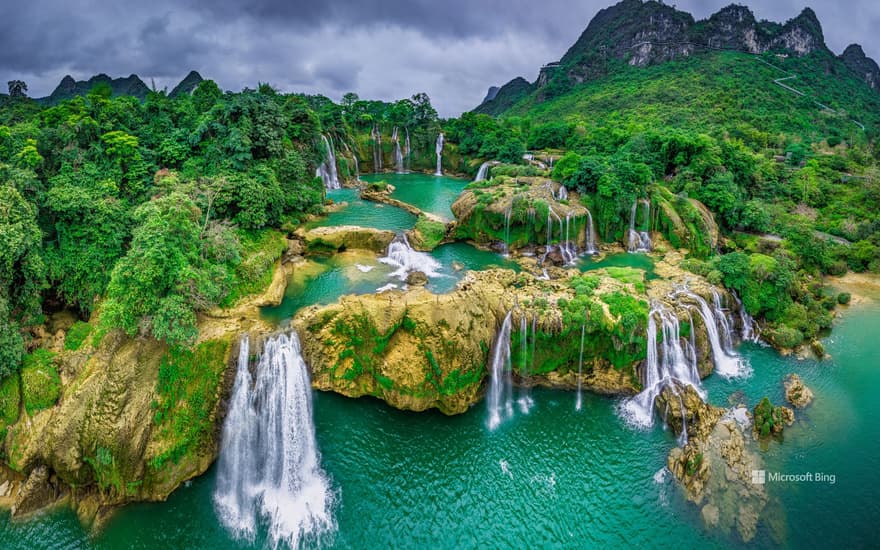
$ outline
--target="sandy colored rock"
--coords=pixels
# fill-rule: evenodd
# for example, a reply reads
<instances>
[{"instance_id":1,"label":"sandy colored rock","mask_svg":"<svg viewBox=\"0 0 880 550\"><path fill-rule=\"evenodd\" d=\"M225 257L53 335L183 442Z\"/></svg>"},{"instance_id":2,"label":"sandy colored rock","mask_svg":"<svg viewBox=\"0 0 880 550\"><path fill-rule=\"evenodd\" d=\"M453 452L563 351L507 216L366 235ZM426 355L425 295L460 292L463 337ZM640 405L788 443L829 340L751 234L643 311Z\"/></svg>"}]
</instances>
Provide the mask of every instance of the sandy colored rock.
<instances>
[{"instance_id":1,"label":"sandy colored rock","mask_svg":"<svg viewBox=\"0 0 880 550\"><path fill-rule=\"evenodd\" d=\"M786 400L794 406L798 408L805 408L813 401L813 392L805 385L797 374L790 374L784 379L785 394Z\"/></svg>"},{"instance_id":2,"label":"sandy colored rock","mask_svg":"<svg viewBox=\"0 0 880 550\"><path fill-rule=\"evenodd\" d=\"M313 252L335 252L350 249L362 249L377 252L384 252L395 236L394 232L371 228L343 225L345 226L320 227L307 231L302 235L307 249Z\"/></svg>"}]
</instances>

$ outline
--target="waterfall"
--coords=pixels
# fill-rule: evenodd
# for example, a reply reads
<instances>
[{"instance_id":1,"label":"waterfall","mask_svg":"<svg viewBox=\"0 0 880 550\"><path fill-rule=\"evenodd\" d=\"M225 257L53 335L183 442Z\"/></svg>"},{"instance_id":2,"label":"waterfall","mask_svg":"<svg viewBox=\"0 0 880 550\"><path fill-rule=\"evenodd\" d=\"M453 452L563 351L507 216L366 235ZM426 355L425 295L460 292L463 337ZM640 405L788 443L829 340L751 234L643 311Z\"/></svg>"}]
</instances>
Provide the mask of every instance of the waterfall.
<instances>
[{"instance_id":1,"label":"waterfall","mask_svg":"<svg viewBox=\"0 0 880 550\"><path fill-rule=\"evenodd\" d=\"M733 353L733 333L732 329L733 323L728 310L723 306L721 296L715 287L712 288L713 306L714 314L720 328L719 334L723 348L728 354Z\"/></svg>"},{"instance_id":2,"label":"waterfall","mask_svg":"<svg viewBox=\"0 0 880 550\"><path fill-rule=\"evenodd\" d=\"M390 266L396 270L389 275L398 278L404 282L410 272L419 271L430 277L437 277L442 275L438 272L442 267L440 263L428 254L413 250L405 234L401 233L388 246L386 256L379 259L380 262Z\"/></svg>"},{"instance_id":3,"label":"waterfall","mask_svg":"<svg viewBox=\"0 0 880 550\"><path fill-rule=\"evenodd\" d=\"M501 327L496 336L490 360L490 385L487 398L488 414L488 428L493 431L500 425L504 417L509 418L513 415L512 394L512 377L510 355L510 346L512 322L512 312L509 312L504 319Z\"/></svg>"},{"instance_id":4,"label":"waterfall","mask_svg":"<svg viewBox=\"0 0 880 550\"><path fill-rule=\"evenodd\" d=\"M507 257L509 256L510 239L510 228L512 213L512 202L510 207L505 210L505 223L504 246L504 256Z\"/></svg>"},{"instance_id":5,"label":"waterfall","mask_svg":"<svg viewBox=\"0 0 880 550\"><path fill-rule=\"evenodd\" d=\"M627 252L650 252L652 245L649 231L650 229L650 201L643 200L634 202L631 211L631 216L628 235ZM636 226L637 208L640 202L645 206L645 220L646 230L642 231L637 231Z\"/></svg>"},{"instance_id":6,"label":"waterfall","mask_svg":"<svg viewBox=\"0 0 880 550\"><path fill-rule=\"evenodd\" d=\"M394 151L397 173L405 173L404 158L400 144L398 132L398 127L394 126L392 136L392 141L394 145Z\"/></svg>"},{"instance_id":7,"label":"waterfall","mask_svg":"<svg viewBox=\"0 0 880 550\"><path fill-rule=\"evenodd\" d=\"M624 402L622 408L623 414L630 423L640 427L649 427L653 425L653 409L655 400L666 387L677 393L675 382L685 385L691 385L703 396L699 375L695 362L688 361L681 346L680 329L678 319L674 312L658 301L652 301L648 318L647 339L647 357L644 364L643 391ZM663 341L658 344L658 321L659 322Z\"/></svg>"},{"instance_id":8,"label":"waterfall","mask_svg":"<svg viewBox=\"0 0 880 550\"><path fill-rule=\"evenodd\" d=\"M555 200L559 201L564 200L568 200L569 197L567 189L564 185L560 185L558 190L553 195Z\"/></svg>"},{"instance_id":9,"label":"waterfall","mask_svg":"<svg viewBox=\"0 0 880 550\"><path fill-rule=\"evenodd\" d=\"M571 223L574 218L573 212L569 211L566 215L564 229L565 227L564 239L560 247L564 260L566 265L575 263L577 256L577 241L571 239Z\"/></svg>"},{"instance_id":10,"label":"waterfall","mask_svg":"<svg viewBox=\"0 0 880 550\"><path fill-rule=\"evenodd\" d=\"M587 210L587 223L585 227L586 254L595 255L598 251L595 240L595 234L593 221L590 210Z\"/></svg>"},{"instance_id":11,"label":"waterfall","mask_svg":"<svg viewBox=\"0 0 880 550\"><path fill-rule=\"evenodd\" d=\"M379 172L383 170L383 157L381 135L378 125L374 125L371 134L373 142L373 167L375 172Z\"/></svg>"},{"instance_id":12,"label":"waterfall","mask_svg":"<svg viewBox=\"0 0 880 550\"><path fill-rule=\"evenodd\" d=\"M479 168L476 177L474 181L485 181L488 177L489 170L492 165L492 161L487 161L482 163Z\"/></svg>"},{"instance_id":13,"label":"waterfall","mask_svg":"<svg viewBox=\"0 0 880 550\"><path fill-rule=\"evenodd\" d=\"M359 176L360 174L359 166L359 162L356 154L353 149L349 146L347 142L341 141L346 151L351 155L354 165L354 173L356 181L361 181Z\"/></svg>"},{"instance_id":14,"label":"waterfall","mask_svg":"<svg viewBox=\"0 0 880 550\"><path fill-rule=\"evenodd\" d=\"M760 341L760 331L751 315L746 310L743 303L739 298L735 291L731 290L732 295L739 308L739 313L741 321L741 340L756 343Z\"/></svg>"},{"instance_id":15,"label":"waterfall","mask_svg":"<svg viewBox=\"0 0 880 550\"><path fill-rule=\"evenodd\" d=\"M719 324L725 333L723 337L726 341L731 341L731 328L724 315L717 315L702 297L692 292L686 286L675 290L673 295L684 297L697 304L696 311L701 317L707 330L708 337L712 352L715 371L720 375L726 378L748 376L751 372L748 364L731 348L725 346L719 333Z\"/></svg>"},{"instance_id":16,"label":"waterfall","mask_svg":"<svg viewBox=\"0 0 880 550\"><path fill-rule=\"evenodd\" d=\"M435 175L438 176L442 176L442 153L444 146L444 135L441 131L438 136L436 141L435 148L436 155L437 161L437 165Z\"/></svg>"},{"instance_id":17,"label":"waterfall","mask_svg":"<svg viewBox=\"0 0 880 550\"><path fill-rule=\"evenodd\" d=\"M406 167L406 171L409 171L411 168L411 149L410 138L407 127L405 127L405 147Z\"/></svg>"},{"instance_id":18,"label":"waterfall","mask_svg":"<svg viewBox=\"0 0 880 550\"><path fill-rule=\"evenodd\" d=\"M521 379L526 379L529 374L529 356L528 333L528 323L525 315L522 315L520 322L520 351L521 355L520 374ZM528 414L533 403L529 388L523 384L520 388L520 396L518 400L519 409L522 414ZM534 322L535 318L533 318L533 343L536 336L534 329Z\"/></svg>"},{"instance_id":19,"label":"waterfall","mask_svg":"<svg viewBox=\"0 0 880 550\"><path fill-rule=\"evenodd\" d=\"M224 424L214 499L218 513L224 525L237 536L253 542L259 525L265 525L273 546L284 544L296 549L305 541L331 534L336 525L332 513L334 495L327 477L321 469L312 414L312 394L308 370L301 355L299 339L295 333L275 336L266 342L252 381L249 366L249 340L242 340L229 412Z\"/></svg>"},{"instance_id":20,"label":"waterfall","mask_svg":"<svg viewBox=\"0 0 880 550\"><path fill-rule=\"evenodd\" d=\"M582 385L583 363L583 358L585 338L585 324L582 324L581 338L580 341L579 364L578 371L576 404L576 410L580 411L582 407Z\"/></svg>"},{"instance_id":21,"label":"waterfall","mask_svg":"<svg viewBox=\"0 0 880 550\"><path fill-rule=\"evenodd\" d=\"M320 177L324 183L325 189L330 190L340 189L341 187L338 177L335 154L333 149L332 142L328 139L326 135L321 135L326 151L326 158L316 171L316 177Z\"/></svg>"}]
</instances>

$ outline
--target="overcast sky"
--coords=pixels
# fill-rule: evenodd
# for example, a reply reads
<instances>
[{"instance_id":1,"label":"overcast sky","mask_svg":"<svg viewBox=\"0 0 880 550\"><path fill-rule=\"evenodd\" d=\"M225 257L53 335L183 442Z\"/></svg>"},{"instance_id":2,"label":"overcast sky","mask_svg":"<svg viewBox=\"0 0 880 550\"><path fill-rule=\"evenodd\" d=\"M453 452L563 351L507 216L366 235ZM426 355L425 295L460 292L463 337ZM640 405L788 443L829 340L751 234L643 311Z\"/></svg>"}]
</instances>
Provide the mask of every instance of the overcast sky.
<instances>
[{"instance_id":1,"label":"overcast sky","mask_svg":"<svg viewBox=\"0 0 880 550\"><path fill-rule=\"evenodd\" d=\"M352 90L364 98L394 100L427 91L442 116L454 116L479 104L490 85L501 85L517 75L533 81L541 64L559 59L599 9L612 4L612 0L313 0L156 0L133 2L106 0L1 0L0 5L0 83L17 77L28 82L31 97L47 96L66 73L80 80L102 71L114 77L137 73L147 84L170 89L193 68L225 89L236 90L265 81L284 91L322 93L335 100ZM810 3L822 22L827 44L837 54L852 42L861 43L868 55L880 60L880 3L876 0L848 0L843 9L838 1L814 1ZM747 2L758 18L783 22L797 15L805 5L802 0L775 0L771 2ZM731 0L680 0L675 5L701 19L728 4Z\"/></svg>"}]
</instances>

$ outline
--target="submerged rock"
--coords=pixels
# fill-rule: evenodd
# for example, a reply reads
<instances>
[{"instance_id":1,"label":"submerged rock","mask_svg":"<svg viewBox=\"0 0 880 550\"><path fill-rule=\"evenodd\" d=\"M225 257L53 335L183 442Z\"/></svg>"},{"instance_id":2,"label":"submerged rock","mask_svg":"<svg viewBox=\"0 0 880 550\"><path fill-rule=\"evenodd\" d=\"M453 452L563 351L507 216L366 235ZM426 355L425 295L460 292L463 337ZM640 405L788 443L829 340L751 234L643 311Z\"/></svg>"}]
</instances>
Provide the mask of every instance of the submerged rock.
<instances>
[{"instance_id":1,"label":"submerged rock","mask_svg":"<svg viewBox=\"0 0 880 550\"><path fill-rule=\"evenodd\" d=\"M784 379L785 394L786 400L797 408L805 408L813 401L813 392L805 385L797 374L790 374Z\"/></svg>"},{"instance_id":2,"label":"submerged rock","mask_svg":"<svg viewBox=\"0 0 880 550\"><path fill-rule=\"evenodd\" d=\"M407 275L405 283L411 286L425 286L428 282L428 278L426 274L420 271L412 271Z\"/></svg>"}]
</instances>

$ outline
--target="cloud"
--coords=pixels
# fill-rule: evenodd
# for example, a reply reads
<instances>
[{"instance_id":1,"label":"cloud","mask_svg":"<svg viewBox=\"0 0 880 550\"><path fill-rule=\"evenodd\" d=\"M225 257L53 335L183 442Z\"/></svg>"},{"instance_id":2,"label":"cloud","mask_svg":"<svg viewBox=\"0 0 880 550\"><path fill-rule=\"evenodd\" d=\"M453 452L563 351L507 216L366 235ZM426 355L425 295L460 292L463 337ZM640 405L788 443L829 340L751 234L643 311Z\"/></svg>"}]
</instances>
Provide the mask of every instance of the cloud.
<instances>
[{"instance_id":1,"label":"cloud","mask_svg":"<svg viewBox=\"0 0 880 550\"><path fill-rule=\"evenodd\" d=\"M440 1L414 0L247 0L152 0L146 4L108 0L41 0L0 4L0 83L17 77L28 81L31 96L48 95L66 73L80 80L102 71L113 76L137 75L169 90L193 68L231 91L267 81L283 91L321 93L335 99L352 90L364 98L394 100L427 91L442 116L454 116L479 104L489 86L502 84L519 75L533 81L541 64L558 59L575 40L598 10L609 5L607 1L532 0ZM880 41L873 31L880 23L880 5L870 0L855 0L843 13L833 1L811 4L821 20L829 46L838 53L850 42L861 42L867 54L880 59ZM798 14L804 6L792 0L781 0L771 3L753 3L756 16L782 22ZM730 0L680 0L676 6L700 19L728 4Z\"/></svg>"}]
</instances>

